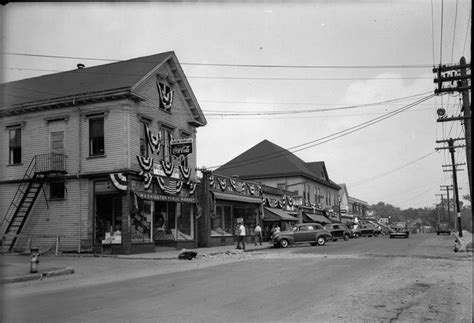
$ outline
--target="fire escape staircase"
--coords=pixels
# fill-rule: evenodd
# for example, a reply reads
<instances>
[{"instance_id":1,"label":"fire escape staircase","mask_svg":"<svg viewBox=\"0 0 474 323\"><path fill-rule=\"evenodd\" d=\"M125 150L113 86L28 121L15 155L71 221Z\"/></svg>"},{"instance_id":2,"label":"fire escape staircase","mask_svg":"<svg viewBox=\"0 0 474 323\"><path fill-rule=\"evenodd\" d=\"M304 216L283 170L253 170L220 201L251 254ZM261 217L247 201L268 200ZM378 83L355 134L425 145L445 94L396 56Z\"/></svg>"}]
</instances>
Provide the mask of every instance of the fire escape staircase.
<instances>
[{"instance_id":1,"label":"fire escape staircase","mask_svg":"<svg viewBox=\"0 0 474 323\"><path fill-rule=\"evenodd\" d=\"M2 244L3 250L12 251L15 244L25 225L27 219L41 190L44 192L43 184L51 177L55 177L66 174L65 167L65 155L53 153L36 155L32 159L8 208L2 223Z\"/></svg>"}]
</instances>

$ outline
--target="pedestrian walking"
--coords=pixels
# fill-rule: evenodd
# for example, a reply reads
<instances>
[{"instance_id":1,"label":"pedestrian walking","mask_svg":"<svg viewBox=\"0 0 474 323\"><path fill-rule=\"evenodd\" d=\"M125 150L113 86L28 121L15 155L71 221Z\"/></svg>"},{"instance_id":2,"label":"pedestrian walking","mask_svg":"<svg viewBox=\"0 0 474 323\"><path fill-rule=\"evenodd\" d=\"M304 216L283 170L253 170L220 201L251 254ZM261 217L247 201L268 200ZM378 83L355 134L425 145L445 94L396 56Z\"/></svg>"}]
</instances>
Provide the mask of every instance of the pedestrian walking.
<instances>
[{"instance_id":1,"label":"pedestrian walking","mask_svg":"<svg viewBox=\"0 0 474 323\"><path fill-rule=\"evenodd\" d=\"M236 249L241 249L240 246L241 242L242 244L242 248L245 252L245 245L246 229L243 223L241 223L238 229L238 243Z\"/></svg>"},{"instance_id":2,"label":"pedestrian walking","mask_svg":"<svg viewBox=\"0 0 474 323\"><path fill-rule=\"evenodd\" d=\"M257 224L254 229L254 231L256 236L255 243L255 247L257 244L257 239L259 240L259 244L262 245L262 229L258 223Z\"/></svg>"}]
</instances>

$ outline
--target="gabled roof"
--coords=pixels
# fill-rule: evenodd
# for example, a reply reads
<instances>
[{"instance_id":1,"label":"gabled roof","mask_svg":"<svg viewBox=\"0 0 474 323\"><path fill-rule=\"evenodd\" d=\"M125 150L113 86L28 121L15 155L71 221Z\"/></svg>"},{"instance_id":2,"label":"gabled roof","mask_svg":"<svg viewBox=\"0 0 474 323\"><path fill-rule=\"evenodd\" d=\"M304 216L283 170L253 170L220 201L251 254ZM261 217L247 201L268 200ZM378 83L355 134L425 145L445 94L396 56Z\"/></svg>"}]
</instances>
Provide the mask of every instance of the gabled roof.
<instances>
[{"instance_id":1,"label":"gabled roof","mask_svg":"<svg viewBox=\"0 0 474 323\"><path fill-rule=\"evenodd\" d=\"M329 178L325 165L323 161L316 161L318 162L314 162L306 163L306 164L311 171L317 176L321 179L327 181L329 180Z\"/></svg>"},{"instance_id":2,"label":"gabled roof","mask_svg":"<svg viewBox=\"0 0 474 323\"><path fill-rule=\"evenodd\" d=\"M345 193L347 197L348 199L349 197L348 191L347 189L347 185L345 184L337 184L342 188L339 190L343 190Z\"/></svg>"},{"instance_id":3,"label":"gabled roof","mask_svg":"<svg viewBox=\"0 0 474 323\"><path fill-rule=\"evenodd\" d=\"M158 54L107 64L52 74L0 84L0 111L4 112L9 109L13 114L15 109L32 105L47 105L53 104L57 105L73 98L77 102L86 97L90 98L119 93L138 96L134 91L150 75L166 62L170 62L183 84L177 89L187 91L188 103L196 120L203 125L207 123L196 99L193 94L174 52L170 51Z\"/></svg>"},{"instance_id":4,"label":"gabled roof","mask_svg":"<svg viewBox=\"0 0 474 323\"><path fill-rule=\"evenodd\" d=\"M332 185L339 188L334 182L320 179L320 176L314 173L307 163L289 151L267 140L264 140L259 143L214 171L215 173L227 176L239 176L240 178L249 180L254 179L258 179L282 177L301 176L305 177L317 182L327 185ZM325 169L324 164L322 167Z\"/></svg>"}]
</instances>

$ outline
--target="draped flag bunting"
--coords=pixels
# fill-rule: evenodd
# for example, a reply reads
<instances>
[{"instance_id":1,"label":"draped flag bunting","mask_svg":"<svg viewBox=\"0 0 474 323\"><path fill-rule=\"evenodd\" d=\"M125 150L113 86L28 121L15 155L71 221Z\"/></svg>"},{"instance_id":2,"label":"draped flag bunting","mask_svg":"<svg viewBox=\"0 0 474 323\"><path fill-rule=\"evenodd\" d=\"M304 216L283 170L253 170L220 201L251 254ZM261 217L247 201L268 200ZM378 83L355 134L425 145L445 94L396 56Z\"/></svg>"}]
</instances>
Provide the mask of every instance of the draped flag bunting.
<instances>
[{"instance_id":1,"label":"draped flag bunting","mask_svg":"<svg viewBox=\"0 0 474 323\"><path fill-rule=\"evenodd\" d=\"M174 168L174 164L171 162L166 161L162 160L160 160L161 165L165 174L169 177L173 174Z\"/></svg>"},{"instance_id":2,"label":"draped flag bunting","mask_svg":"<svg viewBox=\"0 0 474 323\"><path fill-rule=\"evenodd\" d=\"M252 195L255 195L255 186L253 185L251 185L249 186L250 192Z\"/></svg>"},{"instance_id":3,"label":"draped flag bunting","mask_svg":"<svg viewBox=\"0 0 474 323\"><path fill-rule=\"evenodd\" d=\"M276 200L277 207L279 208L283 208L281 200Z\"/></svg>"},{"instance_id":4,"label":"draped flag bunting","mask_svg":"<svg viewBox=\"0 0 474 323\"><path fill-rule=\"evenodd\" d=\"M174 95L174 91L168 86L162 83L158 82L157 81L157 86L161 101L162 107L166 110L167 110L171 109L173 101Z\"/></svg>"},{"instance_id":5,"label":"draped flag bunting","mask_svg":"<svg viewBox=\"0 0 474 323\"><path fill-rule=\"evenodd\" d=\"M237 191L236 186L236 181L234 179L230 179L229 181L231 186L234 191Z\"/></svg>"},{"instance_id":6,"label":"draped flag bunting","mask_svg":"<svg viewBox=\"0 0 474 323\"><path fill-rule=\"evenodd\" d=\"M180 165L179 168L182 175L185 180L189 180L191 172L191 169L188 167L187 167Z\"/></svg>"},{"instance_id":7,"label":"draped flag bunting","mask_svg":"<svg viewBox=\"0 0 474 323\"><path fill-rule=\"evenodd\" d=\"M224 178L220 179L222 178L218 178L218 182L221 189L221 190L225 190L226 188L226 179Z\"/></svg>"},{"instance_id":8,"label":"draped flag bunting","mask_svg":"<svg viewBox=\"0 0 474 323\"><path fill-rule=\"evenodd\" d=\"M291 207L293 207L293 198L292 197L288 197L288 205Z\"/></svg>"},{"instance_id":9,"label":"draped flag bunting","mask_svg":"<svg viewBox=\"0 0 474 323\"><path fill-rule=\"evenodd\" d=\"M213 187L214 185L214 176L210 176L209 179L210 186Z\"/></svg>"},{"instance_id":10,"label":"draped flag bunting","mask_svg":"<svg viewBox=\"0 0 474 323\"><path fill-rule=\"evenodd\" d=\"M144 186L145 190L148 190L150 187L152 183L153 177L149 172L143 172L143 171L138 174L142 176L143 176L144 180Z\"/></svg>"},{"instance_id":11,"label":"draped flag bunting","mask_svg":"<svg viewBox=\"0 0 474 323\"><path fill-rule=\"evenodd\" d=\"M127 190L127 177L121 173L113 173L115 174L110 174L110 177L113 184L118 190L122 190L123 191Z\"/></svg>"},{"instance_id":12,"label":"draped flag bunting","mask_svg":"<svg viewBox=\"0 0 474 323\"><path fill-rule=\"evenodd\" d=\"M177 194L181 191L183 182L174 180L173 179L158 177L158 183L161 189L168 194Z\"/></svg>"},{"instance_id":13,"label":"draped flag bunting","mask_svg":"<svg viewBox=\"0 0 474 323\"><path fill-rule=\"evenodd\" d=\"M262 204L264 207L267 203L267 198L264 198L263 196L262 200Z\"/></svg>"},{"instance_id":14,"label":"draped flag bunting","mask_svg":"<svg viewBox=\"0 0 474 323\"><path fill-rule=\"evenodd\" d=\"M152 168L153 164L153 158L149 158L141 156L136 156L138 160L140 166L144 172L150 172Z\"/></svg>"},{"instance_id":15,"label":"draped flag bunting","mask_svg":"<svg viewBox=\"0 0 474 323\"><path fill-rule=\"evenodd\" d=\"M157 154L159 154L160 150L161 137L161 133L158 133L158 136L154 135L151 131L147 125L145 125L146 129L145 127L146 138L152 152L153 153L156 151Z\"/></svg>"},{"instance_id":16,"label":"draped flag bunting","mask_svg":"<svg viewBox=\"0 0 474 323\"><path fill-rule=\"evenodd\" d=\"M192 181L188 181L187 185L188 185L190 189L189 192L190 195L193 195L197 186L196 183L190 182Z\"/></svg>"}]
</instances>

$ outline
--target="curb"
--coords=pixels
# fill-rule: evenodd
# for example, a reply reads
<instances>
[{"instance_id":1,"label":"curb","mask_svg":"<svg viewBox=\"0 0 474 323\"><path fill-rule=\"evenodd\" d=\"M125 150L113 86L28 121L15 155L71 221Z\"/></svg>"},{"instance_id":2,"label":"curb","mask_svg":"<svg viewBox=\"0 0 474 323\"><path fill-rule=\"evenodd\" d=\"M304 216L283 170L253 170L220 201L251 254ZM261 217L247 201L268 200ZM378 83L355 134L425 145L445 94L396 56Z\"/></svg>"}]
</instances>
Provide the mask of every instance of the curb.
<instances>
[{"instance_id":1,"label":"curb","mask_svg":"<svg viewBox=\"0 0 474 323\"><path fill-rule=\"evenodd\" d=\"M45 277L50 277L61 276L75 273L73 268L63 268L65 269L56 270L40 273L31 274L27 275L4 278L0 279L0 285L14 283L18 282L22 282L34 280L40 280L44 278Z\"/></svg>"}]
</instances>

